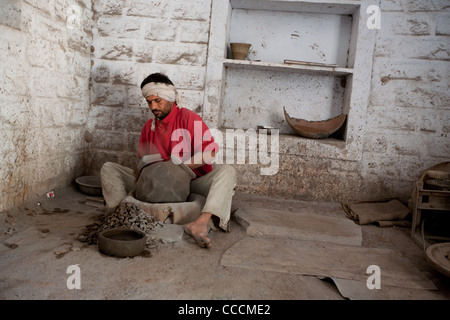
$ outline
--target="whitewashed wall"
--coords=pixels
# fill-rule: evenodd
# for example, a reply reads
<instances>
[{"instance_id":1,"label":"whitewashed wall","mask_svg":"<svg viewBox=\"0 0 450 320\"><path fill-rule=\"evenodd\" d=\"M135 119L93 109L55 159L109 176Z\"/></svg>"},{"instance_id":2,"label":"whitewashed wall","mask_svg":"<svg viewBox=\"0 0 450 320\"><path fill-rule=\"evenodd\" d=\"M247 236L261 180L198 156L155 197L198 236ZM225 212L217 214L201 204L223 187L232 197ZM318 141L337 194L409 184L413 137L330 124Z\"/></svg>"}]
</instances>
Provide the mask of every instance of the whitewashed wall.
<instances>
[{"instance_id":1,"label":"whitewashed wall","mask_svg":"<svg viewBox=\"0 0 450 320\"><path fill-rule=\"evenodd\" d=\"M450 155L448 132L449 128L448 79L448 20L449 10L445 1L431 1L381 0L380 4L381 14L381 29L373 31L376 35L369 105L364 119L360 120L363 147L358 161L342 160L322 151L327 147L315 150L314 144L302 144L301 150L281 148L278 174L270 176L260 176L260 165L234 165L238 172L240 190L290 198L335 200L395 197L408 198L414 183L424 168L449 159ZM140 127L150 115L137 87L146 74L157 71L166 72L182 90L184 105L201 114L205 112L202 105L206 88L211 84L205 82L209 30L218 30L228 26L210 26L211 4L210 0L196 1L104 1L95 3L94 52L91 120L88 125L100 141L94 142L95 159L92 169L97 170L102 163L108 159L132 166ZM232 123L232 127L248 128L264 122L279 123L282 130L288 131L284 122L269 111L261 111L257 117L246 118L237 102L242 95L231 96L234 90L245 90L244 83L256 90L268 91L257 87L257 77L254 73L242 72L234 76L244 80L226 85L225 103L234 106L223 115L222 124ZM259 110L260 103L256 100L239 102L254 110ZM333 116L341 111L341 104L331 109L321 117ZM341 91L339 83L330 94L330 100ZM253 48L253 59L257 58ZM280 94L274 100L281 99Z\"/></svg>"},{"instance_id":2,"label":"whitewashed wall","mask_svg":"<svg viewBox=\"0 0 450 320\"><path fill-rule=\"evenodd\" d=\"M70 183L80 173L97 173L103 162L112 160L132 167L136 160L135 152L141 127L150 115L140 94L139 84L149 72L166 72L180 89L184 106L203 114L203 101L205 97L209 32L223 26L211 26L211 0L188 1L176 0L77 0L27 0L19 1L7 0L9 10L0 10L0 93L1 147L0 154L0 210L16 205L33 196ZM447 0L381 0L381 29L376 31L370 98L361 134L364 144L358 161L340 160L313 148L314 144L305 144L298 150L282 149L277 175L260 176L259 165L237 165L239 190L289 198L317 200L335 200L395 197L408 198L414 183L425 168L443 161L450 161L449 131L450 115L448 80L449 60L450 14ZM81 24L67 25L70 12L66 11L72 4L81 9ZM84 139L86 129L95 139L89 144Z\"/></svg>"},{"instance_id":3,"label":"whitewashed wall","mask_svg":"<svg viewBox=\"0 0 450 320\"><path fill-rule=\"evenodd\" d=\"M84 158L86 145L83 136L90 106L89 88L90 68L90 45L92 41L91 27L91 0L68 1L64 0L41 1L37 0L6 0L1 2L0 19L0 125L1 132L0 145L0 211L58 187L67 185L84 170Z\"/></svg>"}]
</instances>

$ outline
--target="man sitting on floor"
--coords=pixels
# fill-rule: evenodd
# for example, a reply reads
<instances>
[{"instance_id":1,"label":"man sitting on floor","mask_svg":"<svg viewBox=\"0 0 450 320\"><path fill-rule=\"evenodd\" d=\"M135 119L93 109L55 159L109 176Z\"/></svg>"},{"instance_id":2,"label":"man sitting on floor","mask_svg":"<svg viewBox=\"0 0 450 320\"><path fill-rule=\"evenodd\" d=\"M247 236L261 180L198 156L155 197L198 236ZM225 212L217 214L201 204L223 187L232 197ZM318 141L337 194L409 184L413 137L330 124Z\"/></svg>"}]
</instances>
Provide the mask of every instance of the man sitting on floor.
<instances>
[{"instance_id":1,"label":"man sitting on floor","mask_svg":"<svg viewBox=\"0 0 450 320\"><path fill-rule=\"evenodd\" d=\"M211 217L218 217L218 227L225 231L229 231L229 224L232 198L236 181L235 171L232 166L224 164L213 168L211 164L218 150L218 146L211 135L209 129L200 116L188 109L180 107L177 103L178 93L173 83L166 75L159 73L154 73L145 78L140 87L143 95L155 118L147 121L142 129L139 141L138 154L140 161L146 156L158 157L159 154L163 161L178 161L191 170L195 175L190 182L190 192L204 196L206 200L199 216L192 221L184 225L185 232L194 238L200 247L211 248L211 242L207 235L209 226L215 227ZM134 170L112 162L107 162L102 166L100 174L103 192L107 208L116 208L129 192L134 191L142 170Z\"/></svg>"}]
</instances>

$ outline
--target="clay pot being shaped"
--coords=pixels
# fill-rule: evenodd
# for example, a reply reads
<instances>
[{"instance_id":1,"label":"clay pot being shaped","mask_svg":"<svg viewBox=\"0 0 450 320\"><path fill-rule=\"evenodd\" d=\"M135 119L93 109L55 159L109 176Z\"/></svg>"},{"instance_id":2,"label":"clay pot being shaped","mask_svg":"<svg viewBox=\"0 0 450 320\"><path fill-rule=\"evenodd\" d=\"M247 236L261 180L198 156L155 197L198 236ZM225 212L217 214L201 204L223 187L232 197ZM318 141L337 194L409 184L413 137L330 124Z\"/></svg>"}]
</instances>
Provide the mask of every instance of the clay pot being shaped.
<instances>
[{"instance_id":1,"label":"clay pot being shaped","mask_svg":"<svg viewBox=\"0 0 450 320\"><path fill-rule=\"evenodd\" d=\"M136 184L136 199L144 202L153 203L168 203L185 202L190 192L190 182L192 178L188 168L183 165L174 164L172 160L162 162L157 162L147 165L142 169L138 180Z\"/></svg>"},{"instance_id":2,"label":"clay pot being shaped","mask_svg":"<svg viewBox=\"0 0 450 320\"><path fill-rule=\"evenodd\" d=\"M233 59L240 60L244 60L247 58L249 51L251 47L251 44L245 43L230 43L231 50Z\"/></svg>"}]
</instances>

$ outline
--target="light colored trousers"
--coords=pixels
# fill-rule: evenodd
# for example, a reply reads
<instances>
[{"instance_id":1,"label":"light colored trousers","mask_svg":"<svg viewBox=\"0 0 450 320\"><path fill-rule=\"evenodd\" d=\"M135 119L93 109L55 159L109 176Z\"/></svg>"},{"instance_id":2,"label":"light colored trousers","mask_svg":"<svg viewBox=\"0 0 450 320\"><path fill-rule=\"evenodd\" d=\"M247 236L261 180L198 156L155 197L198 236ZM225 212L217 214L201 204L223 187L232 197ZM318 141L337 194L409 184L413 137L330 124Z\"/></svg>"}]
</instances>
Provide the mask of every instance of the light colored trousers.
<instances>
[{"instance_id":1,"label":"light colored trousers","mask_svg":"<svg viewBox=\"0 0 450 320\"><path fill-rule=\"evenodd\" d=\"M234 194L234 189L236 185L236 178L235 169L229 165L223 164L217 166L209 173L201 177L192 180L190 184L190 192L204 196L206 200L201 212L208 212L219 218L219 227L228 232L231 209L232 198ZM134 170L113 162L106 162L102 167L100 173L103 195L108 208L116 208L124 198L135 189L135 179Z\"/></svg>"}]
</instances>

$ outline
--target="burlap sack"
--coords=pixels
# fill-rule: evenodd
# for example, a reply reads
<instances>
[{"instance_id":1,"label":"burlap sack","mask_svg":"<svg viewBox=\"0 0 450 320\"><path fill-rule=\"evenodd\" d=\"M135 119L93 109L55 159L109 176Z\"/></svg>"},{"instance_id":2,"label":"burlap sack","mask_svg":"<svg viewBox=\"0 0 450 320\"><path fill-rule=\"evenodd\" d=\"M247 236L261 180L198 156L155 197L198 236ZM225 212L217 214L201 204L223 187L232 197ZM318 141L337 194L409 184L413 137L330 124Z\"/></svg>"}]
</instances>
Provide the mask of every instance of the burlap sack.
<instances>
[{"instance_id":1,"label":"burlap sack","mask_svg":"<svg viewBox=\"0 0 450 320\"><path fill-rule=\"evenodd\" d=\"M171 160L163 162L154 162L142 168L139 178L136 184L136 199L144 202L153 203L165 203L186 202L190 192L190 182L194 175L192 171L183 164L176 164Z\"/></svg>"}]
</instances>

